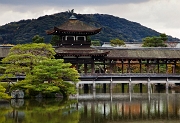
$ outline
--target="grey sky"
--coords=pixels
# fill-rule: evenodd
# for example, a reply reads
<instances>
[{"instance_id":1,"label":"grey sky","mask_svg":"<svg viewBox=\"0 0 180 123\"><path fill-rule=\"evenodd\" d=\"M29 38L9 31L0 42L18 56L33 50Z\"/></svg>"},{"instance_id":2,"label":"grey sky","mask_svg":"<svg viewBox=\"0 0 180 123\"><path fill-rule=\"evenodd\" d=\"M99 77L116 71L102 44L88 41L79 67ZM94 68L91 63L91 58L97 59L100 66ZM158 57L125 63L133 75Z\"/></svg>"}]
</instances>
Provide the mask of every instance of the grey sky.
<instances>
[{"instance_id":1,"label":"grey sky","mask_svg":"<svg viewBox=\"0 0 180 123\"><path fill-rule=\"evenodd\" d=\"M22 19L28 19L37 18L44 15L48 14L52 14L69 10L74 9L76 13L82 13L80 14L89 13L97 13L108 14L116 16L123 18L125 18L131 21L137 22L145 26L153 29L159 32L168 34L169 35L180 38L180 0L0 0L0 10L1 8L0 15L0 25L3 25L10 22L18 21Z\"/></svg>"},{"instance_id":2,"label":"grey sky","mask_svg":"<svg viewBox=\"0 0 180 123\"><path fill-rule=\"evenodd\" d=\"M53 5L61 5L59 6L64 5L68 6L75 5L100 5L115 4L121 4L136 3L145 2L150 0L0 0L0 3L10 5L40 5L44 4Z\"/></svg>"}]
</instances>

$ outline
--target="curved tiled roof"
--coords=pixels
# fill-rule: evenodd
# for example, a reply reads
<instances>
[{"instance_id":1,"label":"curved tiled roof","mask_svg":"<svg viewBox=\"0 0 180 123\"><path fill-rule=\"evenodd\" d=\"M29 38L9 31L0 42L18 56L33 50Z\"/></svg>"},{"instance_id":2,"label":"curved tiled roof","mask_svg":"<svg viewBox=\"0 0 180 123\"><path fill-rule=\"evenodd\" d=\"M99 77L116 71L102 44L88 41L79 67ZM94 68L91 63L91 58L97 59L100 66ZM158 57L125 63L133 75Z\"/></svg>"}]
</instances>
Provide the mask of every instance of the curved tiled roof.
<instances>
[{"instance_id":1,"label":"curved tiled roof","mask_svg":"<svg viewBox=\"0 0 180 123\"><path fill-rule=\"evenodd\" d=\"M107 56L108 59L118 59L116 58L121 59L180 59L180 49L178 48L134 48L136 49L132 48L126 48L128 49L123 48L121 49L112 49L110 50L109 48L110 53Z\"/></svg>"},{"instance_id":2,"label":"curved tiled roof","mask_svg":"<svg viewBox=\"0 0 180 123\"><path fill-rule=\"evenodd\" d=\"M82 32L87 31L87 32L92 31L98 30L101 28L95 28L97 27L90 26L86 24L81 21L73 19L70 19L62 25L56 28L63 30L70 31L84 31Z\"/></svg>"},{"instance_id":3,"label":"curved tiled roof","mask_svg":"<svg viewBox=\"0 0 180 123\"><path fill-rule=\"evenodd\" d=\"M56 27L54 27L54 29L46 31L47 34L53 34L60 33L58 34L69 33L74 33L72 34L77 33L81 33L86 34L87 32L87 35L93 35L100 32L101 30L101 28L97 28L84 23L85 22L80 21L73 17L73 19L70 18L69 20L60 26Z\"/></svg>"},{"instance_id":4,"label":"curved tiled roof","mask_svg":"<svg viewBox=\"0 0 180 123\"><path fill-rule=\"evenodd\" d=\"M55 48L55 51L57 55L61 56L65 55L70 56L76 56L74 55L81 56L93 56L91 55L98 56L102 56L103 54L103 56L108 54L109 52L110 51L99 50L95 49L90 47L91 48Z\"/></svg>"}]
</instances>

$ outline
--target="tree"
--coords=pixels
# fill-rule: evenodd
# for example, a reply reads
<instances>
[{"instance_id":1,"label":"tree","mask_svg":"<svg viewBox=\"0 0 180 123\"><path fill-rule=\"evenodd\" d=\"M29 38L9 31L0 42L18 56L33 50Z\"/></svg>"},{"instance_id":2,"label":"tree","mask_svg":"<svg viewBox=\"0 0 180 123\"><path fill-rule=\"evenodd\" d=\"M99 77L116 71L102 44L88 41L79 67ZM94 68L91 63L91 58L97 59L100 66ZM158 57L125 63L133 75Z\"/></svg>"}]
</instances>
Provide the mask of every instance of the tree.
<instances>
[{"instance_id":1,"label":"tree","mask_svg":"<svg viewBox=\"0 0 180 123\"><path fill-rule=\"evenodd\" d=\"M25 80L19 83L21 86L21 87L29 89L33 91L40 92L44 94L56 92L56 93L61 92L65 98L69 96L71 94L76 92L74 84L78 81L79 75L77 71L75 68L71 68L72 64L68 63L64 63L64 60L62 59L50 59L46 60L42 60L38 65L36 65L32 71L32 74L29 74L27 75ZM66 82L65 79L69 81L71 81L71 84L70 82Z\"/></svg>"},{"instance_id":2,"label":"tree","mask_svg":"<svg viewBox=\"0 0 180 123\"><path fill-rule=\"evenodd\" d=\"M100 41L96 40L95 41L91 41L91 45L94 46L101 46L101 45Z\"/></svg>"},{"instance_id":3,"label":"tree","mask_svg":"<svg viewBox=\"0 0 180 123\"><path fill-rule=\"evenodd\" d=\"M35 35L32 39L32 43L44 43L44 38L39 36L40 35Z\"/></svg>"},{"instance_id":4,"label":"tree","mask_svg":"<svg viewBox=\"0 0 180 123\"><path fill-rule=\"evenodd\" d=\"M0 99L9 99L11 97L9 95L5 93L5 89L6 90L1 84L0 87Z\"/></svg>"},{"instance_id":5,"label":"tree","mask_svg":"<svg viewBox=\"0 0 180 123\"><path fill-rule=\"evenodd\" d=\"M112 46L120 46L125 45L124 41L117 38L115 39L110 40L111 47Z\"/></svg>"},{"instance_id":6,"label":"tree","mask_svg":"<svg viewBox=\"0 0 180 123\"><path fill-rule=\"evenodd\" d=\"M143 39L143 43L142 47L167 47L167 45L165 43L166 39L167 41L167 36L164 34L159 35L161 36L155 37L156 36L152 37L147 37Z\"/></svg>"},{"instance_id":7,"label":"tree","mask_svg":"<svg viewBox=\"0 0 180 123\"><path fill-rule=\"evenodd\" d=\"M57 45L57 44L60 39L61 38L57 35L53 35L51 40L50 43L51 44L54 46Z\"/></svg>"},{"instance_id":8,"label":"tree","mask_svg":"<svg viewBox=\"0 0 180 123\"><path fill-rule=\"evenodd\" d=\"M15 46L11 48L9 53L8 56L3 59L2 58L2 63L3 63L7 64L4 76L7 76L7 73L9 77L12 76L16 76L14 75L21 74L26 75L30 73L34 66L38 64L41 61L45 59L49 59L54 58L55 52L53 48L52 49L52 45L48 44L40 43L34 43L30 44L16 45ZM14 69L15 68L17 69Z\"/></svg>"},{"instance_id":9,"label":"tree","mask_svg":"<svg viewBox=\"0 0 180 123\"><path fill-rule=\"evenodd\" d=\"M165 33L161 33L160 36L160 37L163 41L167 41L168 39L167 35Z\"/></svg>"},{"instance_id":10,"label":"tree","mask_svg":"<svg viewBox=\"0 0 180 123\"><path fill-rule=\"evenodd\" d=\"M60 92L65 96L63 97L68 97L68 95L75 92L75 87L73 83L78 81L78 73L74 68L70 68L72 64L68 63L64 63L64 61L59 59L60 60L53 59L55 54L54 50L50 44L46 44L40 43L38 44L35 43L31 44L17 45L12 48L11 48L10 52L7 57L2 60L3 63L7 63L5 74L1 77L5 78L9 77L13 77L20 74L26 75L25 80L21 81L16 84L10 89L23 89L26 93L27 94L33 96L37 95L39 92L45 94L47 94L55 92ZM65 79L71 80L72 84L64 81L64 78Z\"/></svg>"}]
</instances>

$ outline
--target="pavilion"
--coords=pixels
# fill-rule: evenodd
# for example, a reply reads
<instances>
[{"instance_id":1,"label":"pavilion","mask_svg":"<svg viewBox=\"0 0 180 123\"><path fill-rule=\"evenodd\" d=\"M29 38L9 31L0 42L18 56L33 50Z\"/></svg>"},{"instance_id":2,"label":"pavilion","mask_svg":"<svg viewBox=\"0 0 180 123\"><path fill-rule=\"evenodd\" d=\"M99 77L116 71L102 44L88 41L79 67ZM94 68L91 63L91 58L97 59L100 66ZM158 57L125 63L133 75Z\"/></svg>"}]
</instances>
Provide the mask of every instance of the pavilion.
<instances>
[{"instance_id":1,"label":"pavilion","mask_svg":"<svg viewBox=\"0 0 180 123\"><path fill-rule=\"evenodd\" d=\"M86 24L84 22L80 21L72 14L68 21L58 27L53 27L55 28L45 31L49 35L55 35L59 36L59 40L56 45L55 52L56 50L56 58L64 59L64 61L72 63L75 68L80 72L83 65L83 73L87 74L88 73L107 73L105 72L113 73L117 72L122 73L129 73L133 72L131 68L135 66L139 69L135 73L176 73L176 69L179 63L180 59L180 49L178 48L135 48L121 47L117 48L109 47L91 47L91 41L89 40L89 36L94 35L100 33L101 28L94 27ZM161 66L164 65L166 69L165 71L161 71Z\"/></svg>"}]
</instances>

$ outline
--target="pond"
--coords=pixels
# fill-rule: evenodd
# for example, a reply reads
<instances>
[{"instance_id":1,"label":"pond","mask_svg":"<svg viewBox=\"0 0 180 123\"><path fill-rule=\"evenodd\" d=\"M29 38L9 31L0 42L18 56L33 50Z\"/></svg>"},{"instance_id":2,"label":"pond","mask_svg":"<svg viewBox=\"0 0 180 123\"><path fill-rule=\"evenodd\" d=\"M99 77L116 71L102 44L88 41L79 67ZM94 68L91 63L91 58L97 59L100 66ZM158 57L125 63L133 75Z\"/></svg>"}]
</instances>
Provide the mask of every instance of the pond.
<instances>
[{"instance_id":1,"label":"pond","mask_svg":"<svg viewBox=\"0 0 180 123\"><path fill-rule=\"evenodd\" d=\"M97 88L96 92L90 90L88 94L84 94L82 90L79 90L79 94L74 96L74 99L64 100L60 98L50 99L44 99L40 98L34 99L21 99L15 100L13 99L9 101L0 101L0 123L180 123L180 97L179 93L174 93L177 91L169 90L169 93L162 93L165 91L153 91L153 93L138 93L134 89L134 93L118 93L119 89L115 87L113 90L113 93L108 92L106 93L101 93L101 89Z\"/></svg>"}]
</instances>

